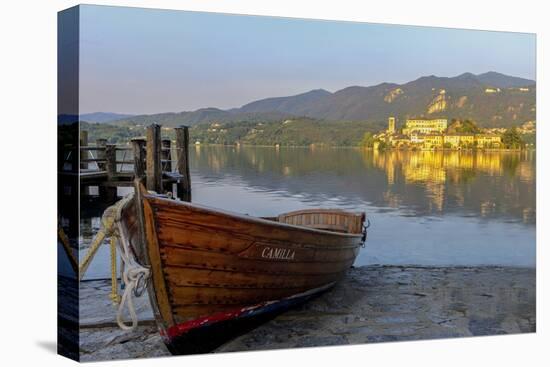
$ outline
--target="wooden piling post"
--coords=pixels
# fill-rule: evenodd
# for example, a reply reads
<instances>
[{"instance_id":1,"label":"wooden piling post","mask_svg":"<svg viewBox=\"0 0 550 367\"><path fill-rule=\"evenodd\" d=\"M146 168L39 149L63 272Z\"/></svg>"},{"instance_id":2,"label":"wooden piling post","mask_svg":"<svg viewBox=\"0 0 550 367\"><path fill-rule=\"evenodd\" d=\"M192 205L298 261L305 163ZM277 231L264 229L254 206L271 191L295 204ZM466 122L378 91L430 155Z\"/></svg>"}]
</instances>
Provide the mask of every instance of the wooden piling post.
<instances>
[{"instance_id":1,"label":"wooden piling post","mask_svg":"<svg viewBox=\"0 0 550 367\"><path fill-rule=\"evenodd\" d=\"M117 176L116 151L116 145L112 144L106 144L105 149L105 157L106 161L105 166L107 173L107 184L111 184L116 181ZM105 201L110 202L116 201L117 195L117 186L104 185L99 187L100 192L100 196L103 196Z\"/></svg>"},{"instance_id":2,"label":"wooden piling post","mask_svg":"<svg viewBox=\"0 0 550 367\"><path fill-rule=\"evenodd\" d=\"M161 125L153 124L147 127L146 138L147 138L146 145L146 185L148 190L152 190L158 193L162 193L162 180L161 157L161 149L160 126Z\"/></svg>"},{"instance_id":3,"label":"wooden piling post","mask_svg":"<svg viewBox=\"0 0 550 367\"><path fill-rule=\"evenodd\" d=\"M105 149L104 149L107 143L107 139L103 139L101 138L96 140L96 147L99 148L104 148L96 150L96 159L100 160L105 159L106 155ZM106 170L106 163L102 161L97 161L97 165L100 171L101 170Z\"/></svg>"},{"instance_id":4,"label":"wooden piling post","mask_svg":"<svg viewBox=\"0 0 550 367\"><path fill-rule=\"evenodd\" d=\"M131 140L134 163L134 177L140 179L145 178L146 166L146 151L145 153L146 140L142 138L135 138Z\"/></svg>"},{"instance_id":5,"label":"wooden piling post","mask_svg":"<svg viewBox=\"0 0 550 367\"><path fill-rule=\"evenodd\" d=\"M82 150L81 148L80 153L80 160L81 160L80 164L80 168L83 169L87 169L88 167L88 163L86 162L82 162L83 159L88 159L89 157L89 151L87 150ZM88 131L84 130L80 130L80 147L83 147L88 146Z\"/></svg>"},{"instance_id":6,"label":"wooden piling post","mask_svg":"<svg viewBox=\"0 0 550 367\"><path fill-rule=\"evenodd\" d=\"M84 130L80 130L80 145L83 146L87 146L88 144L88 131Z\"/></svg>"},{"instance_id":7,"label":"wooden piling post","mask_svg":"<svg viewBox=\"0 0 550 367\"><path fill-rule=\"evenodd\" d=\"M178 173L184 177L178 181L177 190L178 195L181 200L189 202L191 201L191 181L189 167L189 132L187 126L181 126L175 129L176 137L177 169Z\"/></svg>"},{"instance_id":8,"label":"wooden piling post","mask_svg":"<svg viewBox=\"0 0 550 367\"><path fill-rule=\"evenodd\" d=\"M113 144L107 144L105 147L106 168L108 180L111 181L115 178L116 174L116 146Z\"/></svg>"}]
</instances>

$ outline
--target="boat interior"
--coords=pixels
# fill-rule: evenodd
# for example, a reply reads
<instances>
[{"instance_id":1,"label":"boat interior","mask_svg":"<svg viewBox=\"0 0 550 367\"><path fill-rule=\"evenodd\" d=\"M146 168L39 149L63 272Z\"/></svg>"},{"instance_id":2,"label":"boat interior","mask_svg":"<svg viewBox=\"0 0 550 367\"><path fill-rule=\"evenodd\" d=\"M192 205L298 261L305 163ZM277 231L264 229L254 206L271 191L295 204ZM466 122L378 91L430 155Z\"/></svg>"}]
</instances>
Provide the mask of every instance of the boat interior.
<instances>
[{"instance_id":1,"label":"boat interior","mask_svg":"<svg viewBox=\"0 0 550 367\"><path fill-rule=\"evenodd\" d=\"M311 209L309 210L300 210L281 214L276 217L262 217L265 219L287 224L341 233L358 234L362 233L362 229L365 218L364 213L357 213L334 209Z\"/></svg>"}]
</instances>

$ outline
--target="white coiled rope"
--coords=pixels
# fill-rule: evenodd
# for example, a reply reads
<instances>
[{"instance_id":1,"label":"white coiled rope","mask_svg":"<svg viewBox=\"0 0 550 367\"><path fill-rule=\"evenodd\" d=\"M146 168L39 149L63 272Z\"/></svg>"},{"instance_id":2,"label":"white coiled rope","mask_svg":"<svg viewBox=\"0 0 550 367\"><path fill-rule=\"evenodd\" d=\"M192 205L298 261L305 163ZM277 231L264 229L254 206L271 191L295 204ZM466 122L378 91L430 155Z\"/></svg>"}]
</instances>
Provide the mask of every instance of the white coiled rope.
<instances>
[{"instance_id":1,"label":"white coiled rope","mask_svg":"<svg viewBox=\"0 0 550 367\"><path fill-rule=\"evenodd\" d=\"M120 250L123 265L122 278L125 284L125 288L118 307L116 319L118 324L121 329L131 331L137 327L138 321L133 301L133 296L137 297L141 296L145 289L150 275L150 270L138 263L129 241L126 227L122 224L122 211L129 205L131 205L134 194L132 193L122 199L114 205L107 208L102 215L101 226L99 231L95 236L89 249L81 262L78 266L79 280L83 278L89 265L97 251L106 237L110 237L116 241ZM123 319L123 313L126 306L132 323L129 326ZM114 301L118 299L116 287L116 282L113 281L112 297ZM112 272L111 276L116 280L116 265L112 267ZM116 256L114 250L110 256ZM64 233L60 229L60 235Z\"/></svg>"},{"instance_id":2,"label":"white coiled rope","mask_svg":"<svg viewBox=\"0 0 550 367\"><path fill-rule=\"evenodd\" d=\"M124 265L124 269L122 276L125 286L118 308L116 318L118 326L123 330L132 331L138 326L138 320L133 301L133 296L137 297L141 296L145 288L150 275L150 270L137 262L128 239L127 231L121 220L122 216L122 211L127 204L133 199L133 194L130 194L117 203L115 207L115 227L112 235L117 237L121 255L121 259ZM127 307L131 322L129 326L123 319L123 313L126 306Z\"/></svg>"}]
</instances>

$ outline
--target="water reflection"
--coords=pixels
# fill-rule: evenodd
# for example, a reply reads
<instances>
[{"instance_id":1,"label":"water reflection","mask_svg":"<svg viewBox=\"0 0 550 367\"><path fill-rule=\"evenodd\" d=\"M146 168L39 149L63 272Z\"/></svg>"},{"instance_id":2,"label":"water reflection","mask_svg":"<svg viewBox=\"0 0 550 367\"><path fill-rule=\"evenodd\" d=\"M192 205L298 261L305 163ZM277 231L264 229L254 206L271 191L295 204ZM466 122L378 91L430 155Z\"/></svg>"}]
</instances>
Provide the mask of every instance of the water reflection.
<instances>
[{"instance_id":1,"label":"water reflection","mask_svg":"<svg viewBox=\"0 0 550 367\"><path fill-rule=\"evenodd\" d=\"M473 152L398 151L384 152L349 149L324 149L241 147L195 147L191 152L192 170L207 184L217 184L222 180L234 179L242 180L246 187L284 197L303 196L302 201L324 206L338 198L339 206L350 208L367 205L379 210L396 209L403 216L442 216L446 214L501 219L535 225L535 152Z\"/></svg>"}]
</instances>

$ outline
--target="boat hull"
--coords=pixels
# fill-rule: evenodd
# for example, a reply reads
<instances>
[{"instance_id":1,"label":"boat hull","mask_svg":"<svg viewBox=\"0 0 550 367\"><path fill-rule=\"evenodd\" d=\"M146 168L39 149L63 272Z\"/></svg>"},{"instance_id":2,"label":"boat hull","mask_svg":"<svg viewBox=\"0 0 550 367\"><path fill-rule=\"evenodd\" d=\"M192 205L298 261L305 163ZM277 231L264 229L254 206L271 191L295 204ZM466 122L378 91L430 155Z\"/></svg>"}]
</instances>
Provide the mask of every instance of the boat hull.
<instances>
[{"instance_id":1,"label":"boat hull","mask_svg":"<svg viewBox=\"0 0 550 367\"><path fill-rule=\"evenodd\" d=\"M284 312L300 305L319 295L332 287L336 283L332 283L326 286L280 300L267 302L226 312L222 312L175 325L166 330L162 335L166 345L172 354L179 355L206 353L215 349L236 337L244 334Z\"/></svg>"},{"instance_id":2,"label":"boat hull","mask_svg":"<svg viewBox=\"0 0 550 367\"><path fill-rule=\"evenodd\" d=\"M142 188L136 199L136 211L125 216L131 239L141 263L151 268L152 278L147 287L161 333L170 349L175 354L204 352L226 339L284 310L308 299L331 286L342 277L355 260L362 242L361 229L365 215L333 211L301 212L281 217L276 221L246 216L164 198L148 193ZM336 232L326 231L327 226L335 228ZM201 337L209 334L211 339ZM302 221L301 225L293 224Z\"/></svg>"}]
</instances>

